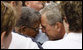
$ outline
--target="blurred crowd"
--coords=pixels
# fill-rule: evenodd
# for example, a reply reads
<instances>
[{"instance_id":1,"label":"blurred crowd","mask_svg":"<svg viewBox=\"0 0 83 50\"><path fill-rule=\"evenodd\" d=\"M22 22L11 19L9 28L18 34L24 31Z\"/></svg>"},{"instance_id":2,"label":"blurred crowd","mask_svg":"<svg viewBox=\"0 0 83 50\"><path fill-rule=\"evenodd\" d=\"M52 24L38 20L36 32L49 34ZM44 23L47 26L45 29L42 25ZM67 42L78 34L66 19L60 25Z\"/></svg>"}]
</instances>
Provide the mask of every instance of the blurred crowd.
<instances>
[{"instance_id":1,"label":"blurred crowd","mask_svg":"<svg viewBox=\"0 0 83 50\"><path fill-rule=\"evenodd\" d=\"M1 49L82 49L82 1L1 1Z\"/></svg>"}]
</instances>

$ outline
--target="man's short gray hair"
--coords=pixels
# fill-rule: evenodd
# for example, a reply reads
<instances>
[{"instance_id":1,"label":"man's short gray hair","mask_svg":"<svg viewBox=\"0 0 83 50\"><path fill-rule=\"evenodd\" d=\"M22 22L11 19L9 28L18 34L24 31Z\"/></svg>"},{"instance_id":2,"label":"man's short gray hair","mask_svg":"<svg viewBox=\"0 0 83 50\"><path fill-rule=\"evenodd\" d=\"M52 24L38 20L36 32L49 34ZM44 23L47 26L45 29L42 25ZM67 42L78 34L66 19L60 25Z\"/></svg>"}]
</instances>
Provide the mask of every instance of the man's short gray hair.
<instances>
[{"instance_id":1,"label":"man's short gray hair","mask_svg":"<svg viewBox=\"0 0 83 50\"><path fill-rule=\"evenodd\" d=\"M54 5L48 5L48 6L44 8L41 12L42 15L46 14L45 15L47 19L48 23L48 24L53 25L57 24L55 23L57 22L61 22L62 24L62 16L60 10L60 8L58 6Z\"/></svg>"},{"instance_id":2,"label":"man's short gray hair","mask_svg":"<svg viewBox=\"0 0 83 50\"><path fill-rule=\"evenodd\" d=\"M40 22L40 20L41 16L39 12L34 10L34 9L27 7L22 7L22 14L16 25L18 27L25 26L29 27L33 27L36 23Z\"/></svg>"}]
</instances>

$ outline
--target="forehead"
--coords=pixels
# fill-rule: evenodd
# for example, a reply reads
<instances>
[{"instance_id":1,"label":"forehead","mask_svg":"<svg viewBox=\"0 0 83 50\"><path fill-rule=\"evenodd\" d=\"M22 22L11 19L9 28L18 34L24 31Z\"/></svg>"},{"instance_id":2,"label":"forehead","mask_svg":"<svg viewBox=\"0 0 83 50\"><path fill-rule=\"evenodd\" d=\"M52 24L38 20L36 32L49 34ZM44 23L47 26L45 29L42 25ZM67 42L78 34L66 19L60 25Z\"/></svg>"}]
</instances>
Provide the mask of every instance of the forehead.
<instances>
[{"instance_id":1,"label":"forehead","mask_svg":"<svg viewBox=\"0 0 83 50\"><path fill-rule=\"evenodd\" d=\"M43 14L41 18L41 23L42 25L46 25L47 24L47 20L45 14Z\"/></svg>"}]
</instances>

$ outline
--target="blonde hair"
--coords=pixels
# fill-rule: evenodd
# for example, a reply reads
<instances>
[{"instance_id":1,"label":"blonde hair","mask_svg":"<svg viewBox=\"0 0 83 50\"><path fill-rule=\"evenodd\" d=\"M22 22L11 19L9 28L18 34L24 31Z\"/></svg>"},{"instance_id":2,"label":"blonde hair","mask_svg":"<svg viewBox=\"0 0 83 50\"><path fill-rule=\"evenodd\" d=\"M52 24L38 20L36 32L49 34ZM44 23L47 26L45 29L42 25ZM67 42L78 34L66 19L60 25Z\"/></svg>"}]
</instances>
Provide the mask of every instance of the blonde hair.
<instances>
[{"instance_id":1,"label":"blonde hair","mask_svg":"<svg viewBox=\"0 0 83 50\"><path fill-rule=\"evenodd\" d=\"M12 29L15 25L16 23L16 19L15 12L11 5L7 3L1 2L1 33L5 31L6 31L6 36L8 36Z\"/></svg>"}]
</instances>

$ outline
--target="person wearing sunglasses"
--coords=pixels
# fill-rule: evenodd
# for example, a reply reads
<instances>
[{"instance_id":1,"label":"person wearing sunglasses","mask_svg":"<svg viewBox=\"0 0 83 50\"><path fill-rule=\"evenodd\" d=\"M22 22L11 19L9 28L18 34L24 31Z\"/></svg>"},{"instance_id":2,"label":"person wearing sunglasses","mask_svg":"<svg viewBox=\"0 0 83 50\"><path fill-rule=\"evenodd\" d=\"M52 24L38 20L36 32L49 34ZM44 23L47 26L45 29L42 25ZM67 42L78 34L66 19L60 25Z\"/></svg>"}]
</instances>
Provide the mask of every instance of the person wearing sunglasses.
<instances>
[{"instance_id":1,"label":"person wearing sunglasses","mask_svg":"<svg viewBox=\"0 0 83 50\"><path fill-rule=\"evenodd\" d=\"M34 9L27 7L22 7L22 12L21 16L18 20L15 27L14 32L15 32L24 36L27 37L31 38L35 43L37 41L34 40L37 35L38 33L39 35L39 26L41 21L40 20L41 16L39 12L34 10ZM43 47L40 47L40 44L37 43L40 49L41 48Z\"/></svg>"}]
</instances>

